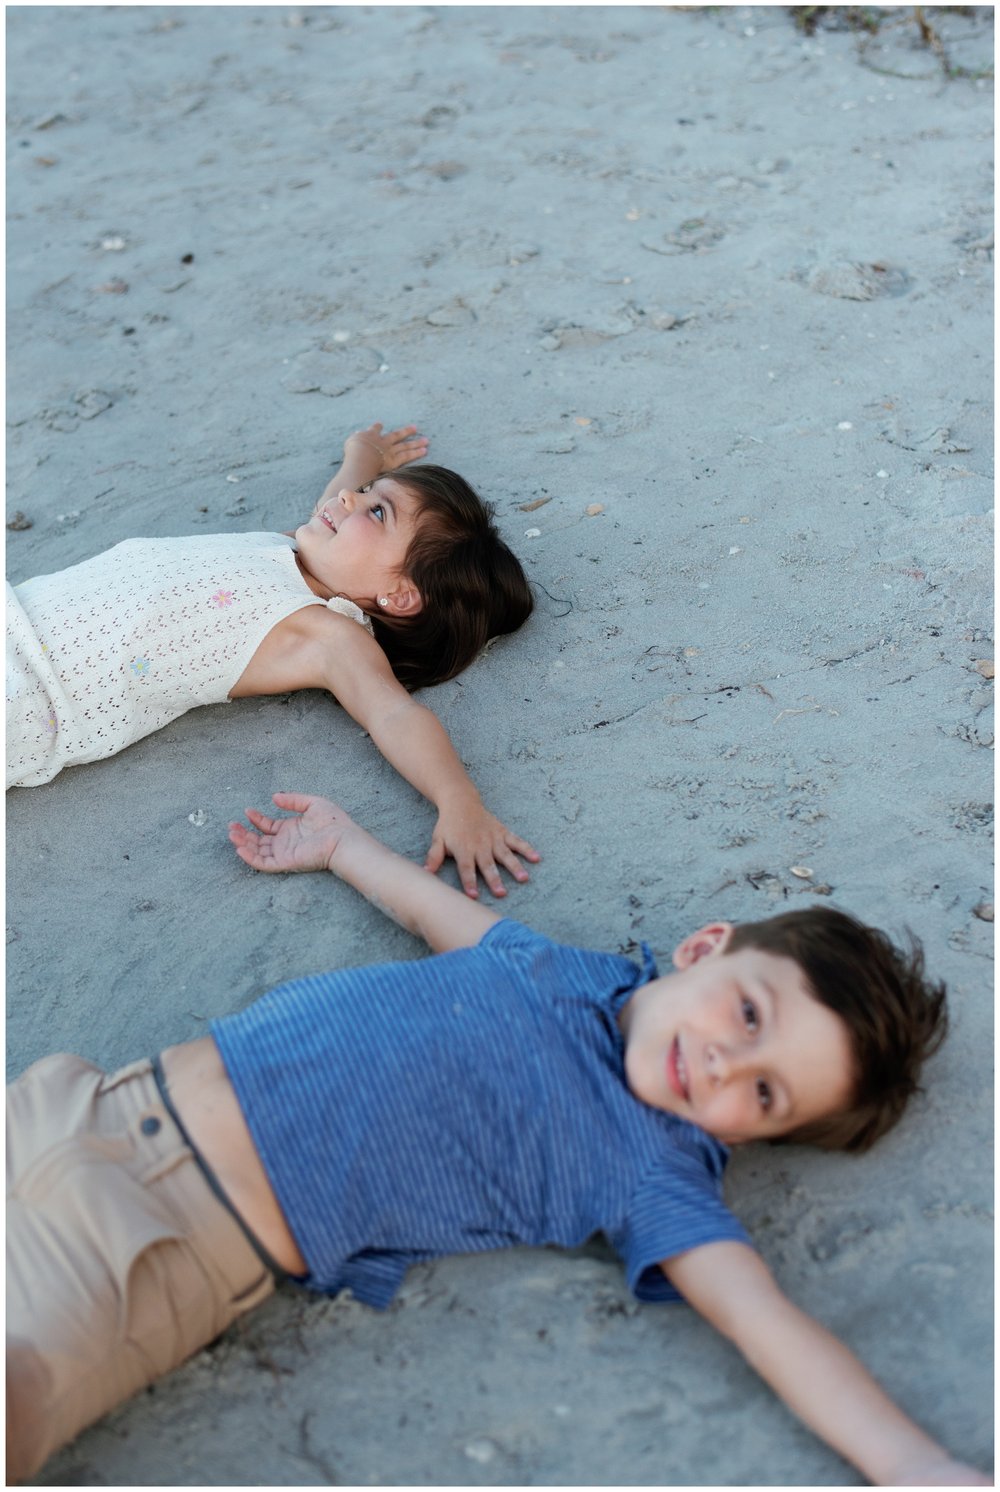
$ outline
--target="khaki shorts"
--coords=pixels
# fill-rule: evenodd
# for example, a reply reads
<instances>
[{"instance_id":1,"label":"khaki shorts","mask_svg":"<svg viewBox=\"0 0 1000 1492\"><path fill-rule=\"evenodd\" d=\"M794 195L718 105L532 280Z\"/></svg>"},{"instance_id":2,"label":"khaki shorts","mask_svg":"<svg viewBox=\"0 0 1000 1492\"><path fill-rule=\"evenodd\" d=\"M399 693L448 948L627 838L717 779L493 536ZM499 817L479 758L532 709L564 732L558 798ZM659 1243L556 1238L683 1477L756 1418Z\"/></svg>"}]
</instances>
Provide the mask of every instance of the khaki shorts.
<instances>
[{"instance_id":1,"label":"khaki shorts","mask_svg":"<svg viewBox=\"0 0 1000 1492\"><path fill-rule=\"evenodd\" d=\"M163 1105L149 1060L135 1063L110 1076L77 1057L60 1054L33 1065L7 1092L7 1482L32 1477L54 1451L126 1398L185 1360L274 1290L274 1281L231 1213L212 1192L192 1152Z\"/></svg>"}]
</instances>

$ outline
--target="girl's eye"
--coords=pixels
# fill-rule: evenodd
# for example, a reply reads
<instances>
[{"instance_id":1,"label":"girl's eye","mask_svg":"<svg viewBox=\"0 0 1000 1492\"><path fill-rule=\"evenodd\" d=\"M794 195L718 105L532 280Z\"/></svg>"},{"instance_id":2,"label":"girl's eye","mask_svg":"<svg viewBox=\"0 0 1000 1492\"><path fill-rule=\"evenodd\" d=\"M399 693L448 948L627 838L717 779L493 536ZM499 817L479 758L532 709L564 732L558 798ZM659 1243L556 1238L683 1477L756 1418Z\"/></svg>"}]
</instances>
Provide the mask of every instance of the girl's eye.
<instances>
[{"instance_id":1,"label":"girl's eye","mask_svg":"<svg viewBox=\"0 0 1000 1492\"><path fill-rule=\"evenodd\" d=\"M766 1112L771 1108L773 1099L770 1087L766 1080L758 1079L756 1083L757 1096L762 1110Z\"/></svg>"},{"instance_id":2,"label":"girl's eye","mask_svg":"<svg viewBox=\"0 0 1000 1492\"><path fill-rule=\"evenodd\" d=\"M376 517L377 517L379 522L384 522L385 516L385 507L381 504L374 504L370 510L371 514Z\"/></svg>"},{"instance_id":3,"label":"girl's eye","mask_svg":"<svg viewBox=\"0 0 1000 1492\"><path fill-rule=\"evenodd\" d=\"M742 1014L746 1028L752 1033L757 1031L759 1024L759 1020L756 1007L751 1000L744 998L741 1003Z\"/></svg>"}]
</instances>

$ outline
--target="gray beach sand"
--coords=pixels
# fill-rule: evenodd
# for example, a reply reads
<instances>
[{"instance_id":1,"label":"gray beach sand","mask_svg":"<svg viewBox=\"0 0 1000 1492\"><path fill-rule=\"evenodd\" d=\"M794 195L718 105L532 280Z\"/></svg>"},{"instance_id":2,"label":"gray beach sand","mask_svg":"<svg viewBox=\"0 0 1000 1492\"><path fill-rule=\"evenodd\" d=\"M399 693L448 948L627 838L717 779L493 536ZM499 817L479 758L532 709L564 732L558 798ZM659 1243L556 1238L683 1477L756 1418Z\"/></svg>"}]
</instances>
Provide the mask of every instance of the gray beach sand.
<instances>
[{"instance_id":1,"label":"gray beach sand","mask_svg":"<svg viewBox=\"0 0 1000 1492\"><path fill-rule=\"evenodd\" d=\"M462 471L488 496L538 590L537 615L455 681L428 694L490 806L541 849L545 860L505 908L553 937L627 951L648 939L664 968L679 937L712 918L751 919L824 898L896 931L912 925L951 991L954 1030L904 1124L865 1159L777 1148L734 1155L727 1193L785 1288L858 1351L908 1410L957 1454L985 1466L991 1458L991 542L992 12L927 10L938 45L924 45L911 7L886 14L876 35L831 17L807 36L783 8L14 8L9 9L9 577L55 571L132 535L295 527L329 479L346 433L373 420L421 423L435 459ZM523 1251L415 1267L389 1313L283 1290L263 1310L49 1462L46 1484L838 1484L858 1479L782 1409L731 1349L685 1308L636 1307L610 1254L596 1243L577 1252ZM233 857L226 822L281 787L328 793L402 853L422 858L435 816L325 695L306 693L198 710L118 757L8 795L8 1076L55 1049L114 1066L190 1036L288 976L422 951L332 877L257 877Z\"/></svg>"}]
</instances>

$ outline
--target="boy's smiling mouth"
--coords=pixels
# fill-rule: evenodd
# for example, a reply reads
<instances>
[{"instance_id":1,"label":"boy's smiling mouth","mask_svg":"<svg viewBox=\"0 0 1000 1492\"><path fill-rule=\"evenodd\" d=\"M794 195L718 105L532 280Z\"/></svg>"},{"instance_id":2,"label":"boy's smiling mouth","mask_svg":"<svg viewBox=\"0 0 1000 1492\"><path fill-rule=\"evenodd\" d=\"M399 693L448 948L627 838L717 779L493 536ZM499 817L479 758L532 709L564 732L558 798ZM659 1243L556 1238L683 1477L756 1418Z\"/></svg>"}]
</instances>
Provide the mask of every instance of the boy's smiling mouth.
<instances>
[{"instance_id":1,"label":"boy's smiling mouth","mask_svg":"<svg viewBox=\"0 0 1000 1492\"><path fill-rule=\"evenodd\" d=\"M686 1062L679 1043L679 1037L675 1037L668 1052L667 1067L668 1081L674 1092L686 1102L690 1102L690 1093Z\"/></svg>"}]
</instances>

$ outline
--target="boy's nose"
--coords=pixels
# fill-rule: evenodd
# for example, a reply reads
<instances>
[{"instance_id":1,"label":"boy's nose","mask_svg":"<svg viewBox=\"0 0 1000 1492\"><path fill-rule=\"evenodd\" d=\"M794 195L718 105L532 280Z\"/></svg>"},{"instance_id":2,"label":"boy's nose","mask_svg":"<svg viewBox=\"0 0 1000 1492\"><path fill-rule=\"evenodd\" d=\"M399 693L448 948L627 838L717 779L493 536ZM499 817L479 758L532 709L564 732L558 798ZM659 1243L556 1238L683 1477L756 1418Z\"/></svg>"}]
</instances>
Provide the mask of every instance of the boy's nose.
<instances>
[{"instance_id":1,"label":"boy's nose","mask_svg":"<svg viewBox=\"0 0 1000 1492\"><path fill-rule=\"evenodd\" d=\"M713 1082L719 1083L726 1082L735 1075L739 1068L740 1063L737 1054L723 1046L710 1042L706 1047L706 1061L710 1077Z\"/></svg>"},{"instance_id":2,"label":"boy's nose","mask_svg":"<svg viewBox=\"0 0 1000 1492\"><path fill-rule=\"evenodd\" d=\"M726 1066L725 1059L718 1046L713 1043L706 1045L705 1055L709 1076L713 1082L723 1081L726 1074Z\"/></svg>"}]
</instances>

